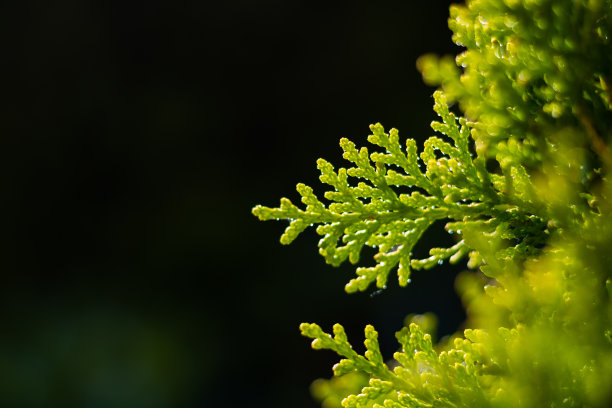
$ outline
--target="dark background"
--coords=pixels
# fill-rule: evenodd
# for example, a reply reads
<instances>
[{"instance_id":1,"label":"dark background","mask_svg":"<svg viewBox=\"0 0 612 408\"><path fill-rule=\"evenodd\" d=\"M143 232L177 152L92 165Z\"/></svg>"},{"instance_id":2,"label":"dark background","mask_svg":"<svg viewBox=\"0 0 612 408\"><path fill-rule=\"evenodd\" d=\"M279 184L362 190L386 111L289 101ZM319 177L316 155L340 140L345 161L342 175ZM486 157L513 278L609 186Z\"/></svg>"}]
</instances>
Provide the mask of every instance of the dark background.
<instances>
[{"instance_id":1,"label":"dark background","mask_svg":"<svg viewBox=\"0 0 612 408\"><path fill-rule=\"evenodd\" d=\"M434 119L432 89L423 85L414 65L422 53L457 54L446 25L449 1L260 1L71 1L51 2L4 2L0 7L3 70L0 121L1 244L0 251L0 406L18 407L317 407L307 388L316 377L328 377L337 358L330 352L312 351L297 329L301 321L318 322L328 331L334 322L342 322L359 351L363 327L370 322L379 329L384 357L390 358L396 346L394 335L408 313L434 311L440 319L440 334L454 333L464 316L452 286L458 268L415 272L410 287L399 289L393 274L384 293L345 294L342 287L353 276L354 266L331 268L317 253L315 232L309 231L287 248L277 242L285 225L259 222L249 213L254 204L277 205L281 195L298 200L294 185L299 181L318 187L315 161L319 156L342 165L339 137L347 137L364 146L371 122L399 128L401 136L422 140L433 133L427 124ZM437 229L428 234L415 252L423 257L430 246L452 242Z\"/></svg>"}]
</instances>

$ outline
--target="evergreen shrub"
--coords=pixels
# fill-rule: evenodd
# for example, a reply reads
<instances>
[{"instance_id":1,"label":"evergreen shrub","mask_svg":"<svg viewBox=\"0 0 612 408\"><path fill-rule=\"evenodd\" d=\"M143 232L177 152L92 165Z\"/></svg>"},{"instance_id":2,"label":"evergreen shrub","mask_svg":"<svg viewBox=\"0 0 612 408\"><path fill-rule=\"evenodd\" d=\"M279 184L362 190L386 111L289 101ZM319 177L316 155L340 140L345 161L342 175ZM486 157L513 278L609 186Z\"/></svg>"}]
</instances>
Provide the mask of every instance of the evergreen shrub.
<instances>
[{"instance_id":1,"label":"evergreen shrub","mask_svg":"<svg viewBox=\"0 0 612 408\"><path fill-rule=\"evenodd\" d=\"M280 241L287 245L308 227L316 224L320 253L331 266L348 261L357 265L364 245L376 249L375 266L356 268L356 277L346 284L346 292L363 291L372 286L383 288L391 275L397 275L400 285L409 284L411 272L431 268L444 261L467 262L467 270L458 276L456 286L467 311L469 328L437 344L431 342L432 319L427 314L416 318L396 334L400 349L386 362L380 352L375 328L366 326L364 356L353 350L341 325L336 324L331 335L312 322L300 325L302 334L313 339L312 348L333 350L343 358L334 367L335 379L315 381L313 391L326 407L612 407L612 185L608 177L612 163L612 0L474 0L450 8L449 26L455 43L466 49L455 58L425 55L416 62L426 83L437 87L434 109L441 119L430 126L440 135L431 137L420 148L413 139L403 140L395 128L386 132L381 124L371 126L370 147L358 147L346 138L339 141L349 167L336 169L322 158L317 162L321 181L331 188L319 199L307 185L296 186L305 208L283 198L278 208L256 206L252 212L262 220L286 220L290 222ZM455 246L431 249L427 259L414 259L411 251L423 233L436 221L446 221L446 230L456 238ZM463 114L458 117L448 108L455 103Z\"/></svg>"}]
</instances>

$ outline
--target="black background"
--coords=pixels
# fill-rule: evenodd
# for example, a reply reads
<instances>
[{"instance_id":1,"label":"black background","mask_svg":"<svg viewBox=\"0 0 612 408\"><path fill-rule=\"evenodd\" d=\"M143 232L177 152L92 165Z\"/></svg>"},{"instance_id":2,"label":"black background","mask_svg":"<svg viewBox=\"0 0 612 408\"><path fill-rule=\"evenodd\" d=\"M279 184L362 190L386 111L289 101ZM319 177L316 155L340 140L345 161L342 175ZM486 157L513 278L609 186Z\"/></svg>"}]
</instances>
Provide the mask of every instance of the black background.
<instances>
[{"instance_id":1,"label":"black background","mask_svg":"<svg viewBox=\"0 0 612 408\"><path fill-rule=\"evenodd\" d=\"M464 316L452 286L458 268L414 272L412 285L399 289L394 276L383 293L345 294L342 287L353 276L354 266L331 268L317 253L315 232L308 231L288 248L278 243L284 224L258 221L249 212L255 204L276 206L281 195L298 201L295 185L299 180L319 189L315 161L320 156L339 166L343 163L337 141L344 136L364 146L371 122L399 128L401 135L422 141L431 134L433 89L423 85L414 63L422 53L457 54L447 23L449 2L280 0L208 2L202 1L71 1L51 2L4 2L0 7L3 66L0 153L1 168L0 403L12 407L317 407L307 388L316 377L329 377L336 355L313 350L297 330L301 321L318 322L328 331L334 322L342 322L359 351L363 327L370 322L379 329L384 357L390 358L396 346L393 335L408 313L434 311L440 319L440 334L454 333ZM414 251L423 257L429 247L453 242L436 227Z\"/></svg>"}]
</instances>

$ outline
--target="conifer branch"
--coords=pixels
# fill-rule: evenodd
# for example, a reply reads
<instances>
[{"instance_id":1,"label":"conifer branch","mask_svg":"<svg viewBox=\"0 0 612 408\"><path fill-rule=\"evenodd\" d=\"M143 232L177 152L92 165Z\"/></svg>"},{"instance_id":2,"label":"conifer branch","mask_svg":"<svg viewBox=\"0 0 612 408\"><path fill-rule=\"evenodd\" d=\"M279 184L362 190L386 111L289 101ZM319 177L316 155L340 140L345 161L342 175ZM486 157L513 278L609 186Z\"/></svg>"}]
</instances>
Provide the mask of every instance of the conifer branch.
<instances>
[{"instance_id":1,"label":"conifer branch","mask_svg":"<svg viewBox=\"0 0 612 408\"><path fill-rule=\"evenodd\" d=\"M317 163L322 182L330 186L322 202L307 185L297 185L305 210L283 197L278 208L256 206L252 212L262 220L286 220L290 223L280 241L287 245L310 225L317 225L320 252L329 264L358 263L363 246L378 248L374 266L357 268L357 277L346 284L347 291L365 290L372 282L383 288L391 271L397 268L400 285L408 283L411 269L428 269L444 261L457 262L468 256L467 267L481 272L464 272L457 277L457 288L468 314L467 328L450 340L434 345L430 334L413 322L395 334L400 348L388 361L381 355L376 329L367 325L364 356L354 351L341 325L334 325L332 337L315 324L301 324L301 334L312 339L312 348L332 350L342 357L333 372L345 382L343 388L334 390L334 400L325 400L326 407L345 408L522 407L611 407L612 400L612 186L610 182L612 129L609 79L612 75L612 0L472 0L464 6L451 6L449 23L455 43L467 49L456 58L424 56L417 63L427 83L442 88L434 94L434 109L442 119L431 126L444 137L429 137L419 155L415 140L407 139L403 148L395 128L386 133L380 124L371 126L369 141L377 151L357 147L345 138L340 144L351 167L337 169L321 158ZM458 238L450 248L432 248L426 259L412 259L411 250L425 231L436 221L445 220L445 229ZM465 117L456 117L449 109L446 101L457 102Z\"/></svg>"},{"instance_id":2,"label":"conifer branch","mask_svg":"<svg viewBox=\"0 0 612 408\"><path fill-rule=\"evenodd\" d=\"M347 260L354 264L359 261L362 248L366 246L379 249L374 258L376 266L356 268L357 277L346 285L347 292L364 291L374 282L379 289L385 287L390 272L396 268L400 285L404 287L410 280L411 269L428 269L447 260L458 263L468 252L476 250L462 240L449 248L432 248L428 259L412 259L412 250L424 232L437 220L451 221L450 233L461 233L461 226L489 220L488 226L495 231L502 227L507 239L518 239L506 225L510 221L516 226L534 216L519 209L532 207L533 191L529 178L519 163L501 163L508 179L502 184L484 170L479 158L474 159L470 149L471 130L465 118L457 119L449 109L443 92L436 92L434 109L442 120L431 124L433 129L448 137L448 141L434 136L425 141L423 152L418 156L416 143L412 138L406 141L405 150L401 147L398 131L392 128L388 135L380 124L373 125L367 141L385 151L370 153L366 147L359 149L349 139L341 139L340 144L344 152L343 157L354 166L347 169L341 168L336 172L331 164L320 158L317 163L321 181L334 189L323 194L330 204L326 205L314 194L312 188L299 183L297 189L307 209L303 210L284 197L279 208L256 206L252 212L262 220L286 220L290 223L280 241L287 245L309 226L317 224L316 232L323 237L319 242L319 251L329 264L336 266ZM537 250L533 247L528 247L523 243L507 250L508 259ZM530 230L541 241L543 231ZM400 188L408 188L409 193L402 193ZM425 163L425 171L421 170L421 163Z\"/></svg>"}]
</instances>

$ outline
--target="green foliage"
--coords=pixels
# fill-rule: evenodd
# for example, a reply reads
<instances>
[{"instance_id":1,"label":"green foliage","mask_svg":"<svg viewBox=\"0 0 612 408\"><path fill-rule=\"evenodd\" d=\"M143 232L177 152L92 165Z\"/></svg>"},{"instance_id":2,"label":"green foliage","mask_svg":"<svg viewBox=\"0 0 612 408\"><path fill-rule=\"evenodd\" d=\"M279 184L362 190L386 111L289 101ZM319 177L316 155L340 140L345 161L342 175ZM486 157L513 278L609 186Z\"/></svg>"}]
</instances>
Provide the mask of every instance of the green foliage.
<instances>
[{"instance_id":1,"label":"green foliage","mask_svg":"<svg viewBox=\"0 0 612 408\"><path fill-rule=\"evenodd\" d=\"M612 57L610 53L612 29L611 2L604 0L496 0L469 1L467 7L452 6L449 22L455 43L468 49L454 60L448 57L440 59L430 55L422 57L418 63L426 82L433 85L441 85L450 100L458 100L465 115L477 123L479 147L488 157L494 157L508 147L503 141L517 143L516 159L533 164L541 161L547 133L563 127L579 129L586 121L596 123L606 143L610 132L610 79L612 75ZM592 136L580 129L579 133L588 138Z\"/></svg>"},{"instance_id":2,"label":"green foliage","mask_svg":"<svg viewBox=\"0 0 612 408\"><path fill-rule=\"evenodd\" d=\"M463 240L449 248L432 248L428 259L411 259L411 251L423 232L437 220L451 220L446 226L447 232L460 234L463 230L480 226L493 236L500 236L512 242L503 255L509 259L519 258L538 251L536 247L546 241L548 233L544 219L524 210L534 206L533 187L523 167L519 163L507 170L514 178L507 179L487 172L482 157L473 158L469 148L471 129L466 119L457 120L449 110L443 94L436 91L434 108L443 122L432 122L432 128L451 139L452 143L437 137L431 137L425 143L423 152L418 157L416 142L408 138L404 152L400 144L398 130L392 129L387 135L380 124L371 126L372 134L367 140L374 145L386 149L385 153L375 152L370 154L365 147L358 150L348 139L342 139L340 144L344 152L343 157L355 166L348 169L341 168L336 172L331 164L319 158L320 180L336 190L325 193L325 198L333 202L327 207L314 194L310 187L299 183L297 188L307 209L302 210L284 197L279 208L255 207L253 213L263 220L286 219L290 224L281 238L281 243L288 244L310 225L319 224L316 232L324 237L319 241L319 251L329 263L336 266L348 259L352 263L358 263L363 245L378 248L375 267L359 267L356 272L358 276L346 285L347 292L364 291L373 281L380 288L385 286L390 271L397 266L400 286L409 283L410 269L430 268L447 259L455 263L470 251L471 264L475 266L480 263L480 255ZM349 177L365 180L352 187L349 182ZM419 160L425 164L425 172L420 169ZM513 195L505 194L505 189L512 189Z\"/></svg>"},{"instance_id":3,"label":"green foliage","mask_svg":"<svg viewBox=\"0 0 612 408\"><path fill-rule=\"evenodd\" d=\"M340 144L351 167L335 170L329 162L319 159L320 180L332 188L324 194L326 205L305 184L297 185L305 210L282 198L280 208L256 206L252 211L260 218L290 221L280 241L287 245L309 226L318 224L319 250L329 264L358 263L364 245L378 249L375 266L357 268L357 277L346 285L347 292L366 290L372 282L383 288L391 271L397 268L400 285L408 284L411 269L428 269L446 260L456 262L467 256L469 270L457 277L457 288L468 312L467 329L451 340L437 345L431 339L431 318L417 317L396 335L400 348L391 361L383 358L378 347L377 333L372 326L365 327L365 355L354 352L341 325L334 325L332 337L315 324L301 324L302 334L313 339L312 348L332 350L344 358L333 368L337 380L316 382L312 390L327 407L565 407L606 407L612 405L612 253L612 189L608 175L612 160L609 146L612 141L612 0L473 0L465 6L452 6L449 23L455 42L467 49L454 60L426 55L417 61L426 82L441 87L434 95L434 109L442 119L431 126L444 137L429 137L419 155L415 140L408 139L403 147L396 129L385 132L381 125L371 125L373 153L343 138ZM458 238L451 248L432 248L428 259L412 259L411 251L425 230L438 220L446 220L446 230ZM446 105L457 101L465 116L457 118Z\"/></svg>"}]
</instances>

